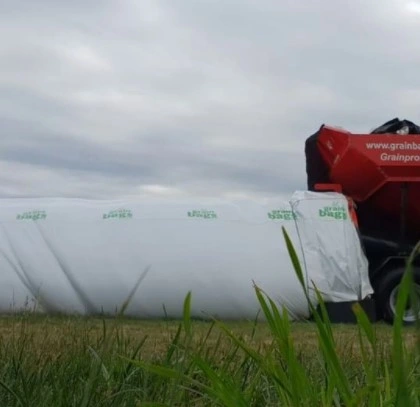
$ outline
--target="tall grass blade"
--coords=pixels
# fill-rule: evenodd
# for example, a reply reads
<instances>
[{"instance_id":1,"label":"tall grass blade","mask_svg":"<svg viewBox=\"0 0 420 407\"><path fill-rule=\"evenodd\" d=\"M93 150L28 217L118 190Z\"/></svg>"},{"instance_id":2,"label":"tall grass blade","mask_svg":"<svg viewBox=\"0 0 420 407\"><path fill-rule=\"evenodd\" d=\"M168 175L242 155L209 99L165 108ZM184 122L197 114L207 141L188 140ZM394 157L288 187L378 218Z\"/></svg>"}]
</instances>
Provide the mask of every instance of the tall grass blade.
<instances>
[{"instance_id":1,"label":"tall grass blade","mask_svg":"<svg viewBox=\"0 0 420 407\"><path fill-rule=\"evenodd\" d=\"M141 283L145 278L149 272L151 267L149 264L141 274L132 289L124 302L123 302L119 315L120 316L124 315L127 308L132 299Z\"/></svg>"},{"instance_id":2,"label":"tall grass blade","mask_svg":"<svg viewBox=\"0 0 420 407\"><path fill-rule=\"evenodd\" d=\"M296 274L299 280L302 287L303 287L305 291L306 293L305 285L305 281L303 271L300 264L299 259L296 252L292 242L284 226L282 226L282 230L288 252L294 268Z\"/></svg>"},{"instance_id":3,"label":"tall grass blade","mask_svg":"<svg viewBox=\"0 0 420 407\"><path fill-rule=\"evenodd\" d=\"M326 364L331 369L330 374L333 375L341 396L345 405L351 405L353 394L347 377L346 377L344 369L337 355L330 322L325 308L323 299L318 289L315 286L315 289L317 300L323 311L323 318L321 318L312 303L307 293L303 273L297 254L284 226L282 228L284 237L289 254L297 276L305 293L309 306L316 323L320 341L320 345L324 355Z\"/></svg>"},{"instance_id":4,"label":"tall grass blade","mask_svg":"<svg viewBox=\"0 0 420 407\"><path fill-rule=\"evenodd\" d=\"M407 380L409 376L408 367L408 361L406 356L406 352L403 340L404 312L406 308L412 292L414 280L414 276L413 263L419 249L420 245L417 245L411 254L407 262L406 270L402 278L399 286L393 330L393 339L392 360L393 374L396 388L395 401L396 405L412 405L413 401L410 388Z\"/></svg>"},{"instance_id":5,"label":"tall grass blade","mask_svg":"<svg viewBox=\"0 0 420 407\"><path fill-rule=\"evenodd\" d=\"M191 292L188 292L188 293L184 301L183 313L184 327L186 333L189 337L192 335L191 314Z\"/></svg>"},{"instance_id":6,"label":"tall grass blade","mask_svg":"<svg viewBox=\"0 0 420 407\"><path fill-rule=\"evenodd\" d=\"M230 407L249 407L249 406L239 386L235 386L231 377L214 370L205 362L196 356L194 360L195 365L200 368L210 381L211 385L207 387L207 391L213 400L219 400L223 406Z\"/></svg>"}]
</instances>

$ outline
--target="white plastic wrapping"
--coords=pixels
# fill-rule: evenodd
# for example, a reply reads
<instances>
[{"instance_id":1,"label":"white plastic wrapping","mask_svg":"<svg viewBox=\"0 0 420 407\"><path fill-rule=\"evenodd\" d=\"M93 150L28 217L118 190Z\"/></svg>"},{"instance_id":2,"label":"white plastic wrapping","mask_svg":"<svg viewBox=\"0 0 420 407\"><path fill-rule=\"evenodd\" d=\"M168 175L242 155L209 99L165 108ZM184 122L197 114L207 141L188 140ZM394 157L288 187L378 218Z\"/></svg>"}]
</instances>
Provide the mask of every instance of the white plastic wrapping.
<instances>
[{"instance_id":1,"label":"white plastic wrapping","mask_svg":"<svg viewBox=\"0 0 420 407\"><path fill-rule=\"evenodd\" d=\"M94 314L118 312L141 275L142 280L125 313L140 318L181 317L184 299L188 291L192 291L192 313L195 318L213 316L226 319L255 318L259 310L252 282L263 288L279 306L285 306L293 319L309 317L308 305L291 263L280 227L285 226L295 246L309 286L313 280L328 300L358 299L370 292L367 277L367 264L360 249L357 235L349 219L334 223L316 219L318 204L331 205L344 197L321 194L296 193L290 202L280 202L270 208L253 203L209 202L186 202L92 201L69 199L20 199L0 201L0 313L31 307L46 312Z\"/></svg>"},{"instance_id":2,"label":"white plastic wrapping","mask_svg":"<svg viewBox=\"0 0 420 407\"><path fill-rule=\"evenodd\" d=\"M306 191L294 193L290 203L292 209L296 216L297 228L300 240L300 245L303 247L308 279L308 290L313 291L315 287L321 292L324 300L333 302L352 301L363 299L373 293L368 274L368 262L363 252L358 233L350 218L347 199L343 195L335 193L317 193Z\"/></svg>"}]
</instances>

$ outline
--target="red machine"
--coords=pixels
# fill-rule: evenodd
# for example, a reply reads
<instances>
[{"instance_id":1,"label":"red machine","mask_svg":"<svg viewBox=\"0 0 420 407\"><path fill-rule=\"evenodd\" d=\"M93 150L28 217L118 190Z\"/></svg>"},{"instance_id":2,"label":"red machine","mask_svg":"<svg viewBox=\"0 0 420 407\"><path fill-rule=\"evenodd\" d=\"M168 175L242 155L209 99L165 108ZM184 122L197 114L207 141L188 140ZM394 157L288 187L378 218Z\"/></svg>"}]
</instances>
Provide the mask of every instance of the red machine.
<instances>
[{"instance_id":1,"label":"red machine","mask_svg":"<svg viewBox=\"0 0 420 407\"><path fill-rule=\"evenodd\" d=\"M363 134L352 134L348 132L324 126L319 133L318 146L321 155L329 170L330 182L341 185L343 193L353 199L360 208L359 218L362 233L393 240L400 238L413 242L420 240L420 135L407 135L383 134L379 135Z\"/></svg>"},{"instance_id":2,"label":"red machine","mask_svg":"<svg viewBox=\"0 0 420 407\"><path fill-rule=\"evenodd\" d=\"M339 189L356 203L359 228L370 265L370 272L381 314L388 320L392 320L392 312L391 294L398 284L397 277L389 278L390 273L397 273L400 279L404 260L416 243L420 241L420 127L406 120L393 119L369 134L354 134L345 130L324 125L313 135L307 139L305 147L308 181L308 189L313 190ZM387 278L393 281L386 288L382 284Z\"/></svg>"}]
</instances>

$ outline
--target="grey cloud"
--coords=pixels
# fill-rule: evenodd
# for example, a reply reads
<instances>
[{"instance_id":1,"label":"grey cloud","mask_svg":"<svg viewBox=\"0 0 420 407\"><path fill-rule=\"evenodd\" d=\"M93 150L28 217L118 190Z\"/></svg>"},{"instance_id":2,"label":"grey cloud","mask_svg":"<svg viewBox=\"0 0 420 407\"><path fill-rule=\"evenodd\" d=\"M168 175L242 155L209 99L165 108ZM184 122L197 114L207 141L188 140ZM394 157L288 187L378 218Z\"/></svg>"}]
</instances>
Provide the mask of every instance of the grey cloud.
<instances>
[{"instance_id":1,"label":"grey cloud","mask_svg":"<svg viewBox=\"0 0 420 407\"><path fill-rule=\"evenodd\" d=\"M420 27L402 13L404 2L382 1L380 8L374 1L325 2L296 2L292 1L278 2L267 1L239 3L235 1L224 2L224 8L213 2L181 2L183 9L177 3L178 16L187 26L192 25L210 42L216 37L221 50L230 49L233 57L244 71L249 70L251 74L266 76L276 85L282 84L282 76L287 78L286 90L293 89L297 83L322 85L334 90L347 111L350 105L341 96L345 94L352 102L356 100L361 108L366 109L373 100L379 103L378 110L382 108L381 99L396 87L418 87L420 83L415 68L420 61L420 55L412 46L412 39L420 35ZM404 72L403 76L395 73Z\"/></svg>"},{"instance_id":2,"label":"grey cloud","mask_svg":"<svg viewBox=\"0 0 420 407\"><path fill-rule=\"evenodd\" d=\"M228 0L216 2L184 0L146 1L122 0L57 2L50 0L34 2L20 1L0 3L0 123L2 130L0 149L3 173L0 179L0 195L36 193L36 189L24 189L32 171L50 181L39 190L48 195L55 194L101 196L124 194L152 185L171 186L182 192L224 195L232 192L261 197L290 193L305 186L304 140L324 123L342 126L354 131L368 131L395 116L403 116L418 122L420 80L417 71L420 60L413 38L418 38L420 27L404 9L404 1L322 1Z\"/></svg>"},{"instance_id":3,"label":"grey cloud","mask_svg":"<svg viewBox=\"0 0 420 407\"><path fill-rule=\"evenodd\" d=\"M70 136L64 138L45 133L38 138L28 137L27 128L13 122L5 123L8 130L7 135L1 142L0 159L60 170L68 170L81 173L95 173L111 180L123 179L127 182L143 184L156 184L163 183L175 186L190 183L197 179L204 183L208 181L219 184L226 188L235 187L244 187L254 191L273 193L280 187L290 187L298 185L301 178L286 169L293 167L295 155L285 155L281 152L270 152L260 148L259 151L213 148L197 145L190 145L183 142L177 143L172 139L160 136L147 138L140 144L106 146L75 139ZM278 171L272 170L278 164Z\"/></svg>"}]
</instances>

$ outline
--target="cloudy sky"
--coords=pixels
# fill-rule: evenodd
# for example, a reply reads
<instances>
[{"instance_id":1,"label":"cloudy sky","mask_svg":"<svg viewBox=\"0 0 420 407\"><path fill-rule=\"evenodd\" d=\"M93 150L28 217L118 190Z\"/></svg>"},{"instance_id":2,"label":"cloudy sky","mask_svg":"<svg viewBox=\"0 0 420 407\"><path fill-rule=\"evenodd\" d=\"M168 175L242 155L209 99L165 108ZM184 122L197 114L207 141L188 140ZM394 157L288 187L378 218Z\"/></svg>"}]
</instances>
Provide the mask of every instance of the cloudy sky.
<instances>
[{"instance_id":1,"label":"cloudy sky","mask_svg":"<svg viewBox=\"0 0 420 407\"><path fill-rule=\"evenodd\" d=\"M353 131L368 131L397 116L420 123L420 1L391 0L27 0L1 0L0 5L0 197L53 196L96 198L195 196L258 199L286 196L306 186L304 140L324 123L341 126Z\"/></svg>"}]
</instances>

